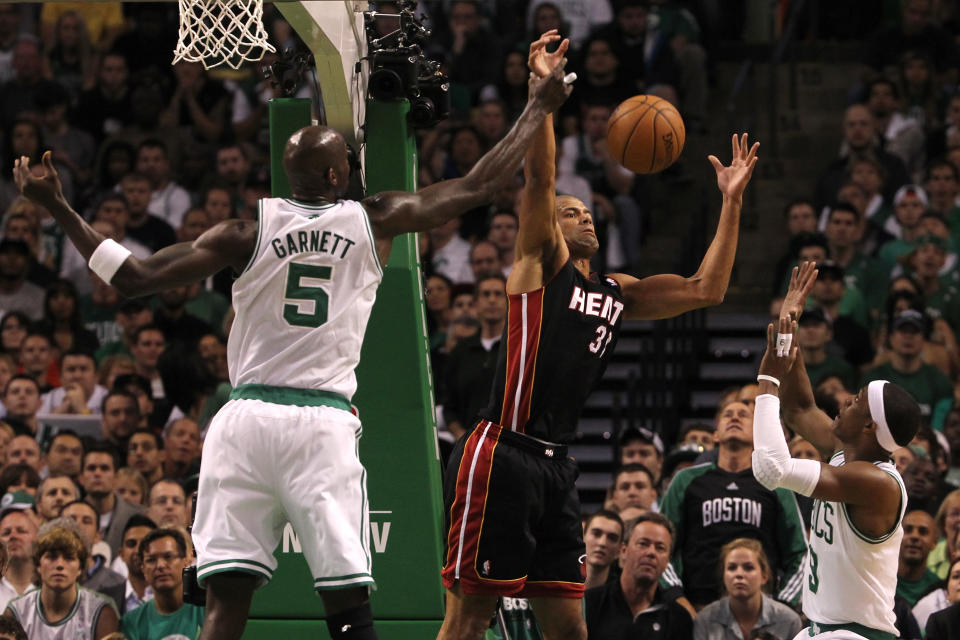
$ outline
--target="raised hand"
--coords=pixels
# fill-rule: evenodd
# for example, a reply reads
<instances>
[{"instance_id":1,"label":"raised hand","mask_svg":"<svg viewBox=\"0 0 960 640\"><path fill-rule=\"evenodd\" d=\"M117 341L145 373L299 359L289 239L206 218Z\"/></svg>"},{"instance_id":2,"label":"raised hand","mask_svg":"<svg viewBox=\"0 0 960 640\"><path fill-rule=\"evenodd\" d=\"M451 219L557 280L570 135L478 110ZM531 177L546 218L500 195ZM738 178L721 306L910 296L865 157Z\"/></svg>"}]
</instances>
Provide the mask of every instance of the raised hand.
<instances>
[{"instance_id":1,"label":"raised hand","mask_svg":"<svg viewBox=\"0 0 960 640\"><path fill-rule=\"evenodd\" d=\"M757 161L757 150L759 146L758 142L754 143L752 147L748 147L748 134L744 133L739 139L735 133L732 137L732 160L730 166L724 166L716 156L710 155L708 159L714 167L717 175L718 188L724 196L740 199L751 177Z\"/></svg>"},{"instance_id":2,"label":"raised hand","mask_svg":"<svg viewBox=\"0 0 960 640\"><path fill-rule=\"evenodd\" d=\"M780 318L787 318L795 322L798 321L806 305L806 300L816 280L818 273L815 262L806 261L794 267L792 271L788 290L784 298L780 313Z\"/></svg>"},{"instance_id":3,"label":"raised hand","mask_svg":"<svg viewBox=\"0 0 960 640\"><path fill-rule=\"evenodd\" d=\"M52 153L48 150L42 155L42 163L36 172L31 170L29 158L23 155L15 162L13 172L14 181L19 191L26 197L44 206L59 200L63 200L62 186L52 160Z\"/></svg>"},{"instance_id":4,"label":"raised hand","mask_svg":"<svg viewBox=\"0 0 960 640\"><path fill-rule=\"evenodd\" d=\"M568 39L563 39L555 52L549 54L546 50L547 45L560 40L561 36L555 28L542 34L539 39L531 43L528 58L528 65L531 71L538 77L542 78L548 75L564 60L564 56L570 44Z\"/></svg>"}]
</instances>

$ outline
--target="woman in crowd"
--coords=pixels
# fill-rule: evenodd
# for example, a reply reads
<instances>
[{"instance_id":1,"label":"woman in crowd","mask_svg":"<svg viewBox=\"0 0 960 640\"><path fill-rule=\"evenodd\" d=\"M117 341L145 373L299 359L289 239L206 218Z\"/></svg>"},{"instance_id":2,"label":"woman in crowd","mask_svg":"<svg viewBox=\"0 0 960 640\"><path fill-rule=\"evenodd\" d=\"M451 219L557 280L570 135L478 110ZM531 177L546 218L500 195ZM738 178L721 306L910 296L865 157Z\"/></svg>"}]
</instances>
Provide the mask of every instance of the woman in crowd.
<instances>
[{"instance_id":1,"label":"woman in crowd","mask_svg":"<svg viewBox=\"0 0 960 640\"><path fill-rule=\"evenodd\" d=\"M3 315L0 325L0 351L11 356L15 362L19 355L21 345L28 332L31 323L30 318L20 311L11 311Z\"/></svg>"},{"instance_id":2,"label":"woman in crowd","mask_svg":"<svg viewBox=\"0 0 960 640\"><path fill-rule=\"evenodd\" d=\"M952 640L960 636L960 557L951 564L946 587L944 608L929 615L925 625L925 636L927 640Z\"/></svg>"},{"instance_id":3,"label":"woman in crowd","mask_svg":"<svg viewBox=\"0 0 960 640\"><path fill-rule=\"evenodd\" d=\"M54 527L38 536L34 546L33 558L40 581L40 588L29 592L11 601L3 615L18 620L30 638L99 638L118 629L119 618L113 603L107 597L78 586L88 554L78 534L65 528Z\"/></svg>"},{"instance_id":4,"label":"woman in crowd","mask_svg":"<svg viewBox=\"0 0 960 640\"><path fill-rule=\"evenodd\" d=\"M719 569L726 596L712 603L700 611L694 623L694 640L740 640L753 637L764 632L775 638L793 638L802 628L800 617L787 606L776 601L762 592L773 575L766 555L759 541L749 538L738 538L721 547Z\"/></svg>"},{"instance_id":5,"label":"woman in crowd","mask_svg":"<svg viewBox=\"0 0 960 640\"><path fill-rule=\"evenodd\" d=\"M123 467L117 470L114 491L119 496L129 502L136 505L143 505L146 496L148 492L148 486L146 481L142 474L134 468L128 467Z\"/></svg>"},{"instance_id":6,"label":"woman in crowd","mask_svg":"<svg viewBox=\"0 0 960 640\"><path fill-rule=\"evenodd\" d=\"M61 354L74 350L81 350L93 353L99 348L99 342L95 334L84 327L80 316L78 295L75 287L69 280L59 279L47 286L44 307L44 317L40 325L41 329L51 335Z\"/></svg>"}]
</instances>

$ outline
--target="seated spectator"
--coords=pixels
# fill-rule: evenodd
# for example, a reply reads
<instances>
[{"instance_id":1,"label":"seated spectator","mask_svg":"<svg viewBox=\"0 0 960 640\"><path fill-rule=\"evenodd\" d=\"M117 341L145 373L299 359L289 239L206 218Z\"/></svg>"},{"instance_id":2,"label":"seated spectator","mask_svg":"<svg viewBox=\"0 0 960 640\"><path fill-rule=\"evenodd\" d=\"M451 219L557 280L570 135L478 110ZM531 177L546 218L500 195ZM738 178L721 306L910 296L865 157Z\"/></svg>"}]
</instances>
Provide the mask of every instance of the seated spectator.
<instances>
[{"instance_id":1,"label":"seated spectator","mask_svg":"<svg viewBox=\"0 0 960 640\"><path fill-rule=\"evenodd\" d=\"M84 451L84 443L74 431L65 429L57 432L49 442L46 453L47 467L50 475L64 475L70 477L75 483L78 479L81 469Z\"/></svg>"},{"instance_id":2,"label":"seated spectator","mask_svg":"<svg viewBox=\"0 0 960 640\"><path fill-rule=\"evenodd\" d=\"M101 414L101 433L103 440L120 450L125 450L128 441L133 432L139 428L141 418L137 398L125 391L111 391L104 397Z\"/></svg>"},{"instance_id":3,"label":"seated spectator","mask_svg":"<svg viewBox=\"0 0 960 640\"><path fill-rule=\"evenodd\" d=\"M37 414L42 403L39 386L34 378L25 374L16 374L11 377L4 390L3 397L3 402L6 412L4 419L18 435L29 435L35 437L38 429Z\"/></svg>"},{"instance_id":4,"label":"seated spectator","mask_svg":"<svg viewBox=\"0 0 960 640\"><path fill-rule=\"evenodd\" d=\"M659 435L643 427L627 428L621 435L619 445L619 462L620 466L634 463L638 463L644 466L653 476L655 487L659 485L663 462L664 446Z\"/></svg>"},{"instance_id":5,"label":"seated spectator","mask_svg":"<svg viewBox=\"0 0 960 640\"><path fill-rule=\"evenodd\" d=\"M51 475L41 481L37 491L35 510L42 520L41 524L59 517L62 509L66 504L79 500L79 488L69 476L61 475Z\"/></svg>"},{"instance_id":6,"label":"seated spectator","mask_svg":"<svg viewBox=\"0 0 960 640\"><path fill-rule=\"evenodd\" d=\"M163 439L154 432L146 429L139 429L132 434L128 443L127 456L127 465L141 473L148 485L152 486L163 478L163 462L164 458Z\"/></svg>"},{"instance_id":7,"label":"seated spectator","mask_svg":"<svg viewBox=\"0 0 960 640\"><path fill-rule=\"evenodd\" d=\"M695 422L684 425L679 431L677 435L677 445L683 445L692 444L701 446L705 450L712 450L715 444L714 439L715 428L711 425L706 423Z\"/></svg>"},{"instance_id":8,"label":"seated spectator","mask_svg":"<svg viewBox=\"0 0 960 640\"><path fill-rule=\"evenodd\" d=\"M490 221L490 226L487 239L497 247L504 276L508 278L515 256L515 247L518 228L518 219L514 213L501 211L493 215Z\"/></svg>"},{"instance_id":9,"label":"seated spectator","mask_svg":"<svg viewBox=\"0 0 960 640\"><path fill-rule=\"evenodd\" d=\"M190 562L186 542L181 532L175 529L161 528L149 532L140 543L139 556L146 582L153 590L154 598L123 617L122 630L130 640L160 640L175 635L194 636L202 626L204 618L204 608L183 601L182 571Z\"/></svg>"},{"instance_id":10,"label":"seated spectator","mask_svg":"<svg viewBox=\"0 0 960 640\"><path fill-rule=\"evenodd\" d=\"M213 330L211 326L191 313L186 307L188 300L188 285L160 291L155 297L154 316L154 323L164 339L164 343L179 343L184 348L190 351L195 350L197 339Z\"/></svg>"},{"instance_id":11,"label":"seated spectator","mask_svg":"<svg viewBox=\"0 0 960 640\"><path fill-rule=\"evenodd\" d=\"M0 513L0 539L5 547L8 559L0 583L0 604L5 608L10 601L34 588L33 580L35 573L32 550L33 544L36 538L38 526L34 517L22 510L9 508Z\"/></svg>"},{"instance_id":12,"label":"seated spectator","mask_svg":"<svg viewBox=\"0 0 960 640\"><path fill-rule=\"evenodd\" d=\"M117 307L120 302L119 292L90 271L88 275L88 280L91 285L90 293L81 297L81 315L85 326L95 332L101 345L105 345L121 338L121 330L116 321L115 316ZM102 359L98 353L98 362Z\"/></svg>"},{"instance_id":13,"label":"seated spectator","mask_svg":"<svg viewBox=\"0 0 960 640\"><path fill-rule=\"evenodd\" d=\"M954 489L947 494L940 503L935 516L935 521L939 535L939 540L928 556L927 566L941 579L946 579L949 567L955 557L960 556L960 550L957 546L957 541L960 534L960 489ZM955 415L952 410L951 416Z\"/></svg>"},{"instance_id":14,"label":"seated spectator","mask_svg":"<svg viewBox=\"0 0 960 640\"><path fill-rule=\"evenodd\" d=\"M944 94L934 70L931 58L922 51L907 51L900 60L899 77L900 84L904 97L906 114L918 122L927 135L941 126L944 100Z\"/></svg>"},{"instance_id":15,"label":"seated spectator","mask_svg":"<svg viewBox=\"0 0 960 640\"><path fill-rule=\"evenodd\" d=\"M925 146L926 138L922 124L913 118L902 114L903 106L897 85L887 78L880 76L869 82L866 88L866 105L871 112L884 150L900 158L912 179L918 180L922 177L925 161Z\"/></svg>"},{"instance_id":16,"label":"seated spectator","mask_svg":"<svg viewBox=\"0 0 960 640\"><path fill-rule=\"evenodd\" d=\"M26 435L18 435L12 439L6 450L6 466L23 465L29 467L37 474L43 471L45 464L45 460L38 444L32 436ZM8 482L3 488L7 491L18 488ZM40 482L33 483L32 473L28 482L35 489Z\"/></svg>"},{"instance_id":17,"label":"seated spectator","mask_svg":"<svg viewBox=\"0 0 960 640\"><path fill-rule=\"evenodd\" d=\"M949 378L935 367L922 361L921 356L926 328L923 314L913 310L899 311L892 319L889 332L890 360L867 371L859 383L864 385L873 380L883 379L896 383L908 391L918 402L922 415L929 417L940 411L944 412L952 401L953 389Z\"/></svg>"},{"instance_id":18,"label":"seated spectator","mask_svg":"<svg viewBox=\"0 0 960 640\"><path fill-rule=\"evenodd\" d=\"M911 251L900 258L901 263L907 267L921 287L921 292L926 303L926 310L934 317L941 318L947 322L954 337L960 328L960 285L954 272L943 273L947 263L947 240L932 234L925 234L918 237Z\"/></svg>"},{"instance_id":19,"label":"seated spectator","mask_svg":"<svg viewBox=\"0 0 960 640\"><path fill-rule=\"evenodd\" d=\"M544 4L552 4L559 12L565 22L569 24L569 35L572 46L576 49L580 47L592 30L608 24L614 19L610 0L596 0L588 3L584 3L578 0L532 0L529 5L527 13L527 20L528 32L533 28L535 15L540 6Z\"/></svg>"},{"instance_id":20,"label":"seated spectator","mask_svg":"<svg viewBox=\"0 0 960 640\"><path fill-rule=\"evenodd\" d=\"M800 318L797 331L797 343L802 353L811 387L815 387L827 376L838 376L848 388L856 385L857 375L853 367L844 359L828 353L827 346L833 338L833 324L821 308L815 307L804 312Z\"/></svg>"},{"instance_id":21,"label":"seated spectator","mask_svg":"<svg viewBox=\"0 0 960 640\"><path fill-rule=\"evenodd\" d=\"M932 517L941 501L941 493L939 483L939 474L934 460L921 446L920 451L922 455L918 455L916 460L910 463L902 475L908 498L908 507L912 510L922 510ZM934 544L936 541L936 530L934 529Z\"/></svg>"},{"instance_id":22,"label":"seated spectator","mask_svg":"<svg viewBox=\"0 0 960 640\"><path fill-rule=\"evenodd\" d=\"M707 54L701 43L701 31L696 19L683 3L675 0L652 0L651 5L652 16L655 26L651 31L651 36L657 36L663 40L655 45L659 48L672 50L679 73L679 82L678 87L681 98L680 105L689 130L697 131L701 127L707 113L708 86L707 81Z\"/></svg>"},{"instance_id":23,"label":"seated spectator","mask_svg":"<svg viewBox=\"0 0 960 640\"><path fill-rule=\"evenodd\" d=\"M54 526L38 535L33 557L40 580L40 587L9 603L3 616L13 617L23 625L28 637L35 638L54 637L54 631L74 637L100 638L118 628L119 617L116 609L108 598L79 586L79 581L88 560L88 553L79 535L72 530ZM36 611L42 611L44 615L37 615Z\"/></svg>"},{"instance_id":24,"label":"seated spectator","mask_svg":"<svg viewBox=\"0 0 960 640\"><path fill-rule=\"evenodd\" d=\"M135 373L118 375L114 382L114 389L128 393L137 399L139 410L138 428L161 430L171 420L182 416L182 412L175 408L171 409L170 403L166 399L156 400L152 397L152 388L150 382L142 376Z\"/></svg>"},{"instance_id":25,"label":"seated spectator","mask_svg":"<svg viewBox=\"0 0 960 640\"><path fill-rule=\"evenodd\" d=\"M78 292L72 282L60 279L53 282L47 286L44 304L44 316L39 325L41 329L53 337L54 345L61 354L73 350L95 352L100 346L96 334L84 327L80 313Z\"/></svg>"},{"instance_id":26,"label":"seated spectator","mask_svg":"<svg viewBox=\"0 0 960 640\"><path fill-rule=\"evenodd\" d=\"M629 463L621 466L615 474L610 489L610 502L613 510L620 512L629 507L636 507L646 510L650 510L656 502L657 492L653 474L643 465L639 463Z\"/></svg>"},{"instance_id":27,"label":"seated spectator","mask_svg":"<svg viewBox=\"0 0 960 640\"><path fill-rule=\"evenodd\" d=\"M907 601L912 608L925 592L939 581L939 577L927 568L927 556L937 543L934 518L924 511L915 510L907 513L902 520L903 536L900 549L897 586L896 593Z\"/></svg>"},{"instance_id":28,"label":"seated spectator","mask_svg":"<svg viewBox=\"0 0 960 640\"><path fill-rule=\"evenodd\" d=\"M946 587L946 602L944 608L930 613L924 627L926 640L946 640L957 637L960 632L960 566L956 560L952 565Z\"/></svg>"},{"instance_id":29,"label":"seated spectator","mask_svg":"<svg viewBox=\"0 0 960 640\"><path fill-rule=\"evenodd\" d=\"M763 589L772 577L771 568L761 545L757 540L750 538L738 538L724 545L720 552L719 563L725 596L702 609L694 622L694 637L698 640L726 640L739 637L744 638L771 637L789 639L797 635L803 626L799 617L794 611L763 593Z\"/></svg>"},{"instance_id":30,"label":"seated spectator","mask_svg":"<svg viewBox=\"0 0 960 640\"><path fill-rule=\"evenodd\" d=\"M45 393L60 385L59 370L59 364L56 358L52 339L49 335L38 330L30 330L21 345L19 360L20 367L25 374L31 377L37 382L41 393Z\"/></svg>"},{"instance_id":31,"label":"seated spectator","mask_svg":"<svg viewBox=\"0 0 960 640\"><path fill-rule=\"evenodd\" d=\"M230 120L230 106L228 93L221 83L210 78L201 63L182 60L173 65L176 86L162 120L166 124L190 132L193 137L212 143L223 140L226 125Z\"/></svg>"},{"instance_id":32,"label":"seated spectator","mask_svg":"<svg viewBox=\"0 0 960 640\"><path fill-rule=\"evenodd\" d=\"M693 632L693 621L690 613L675 600L667 601L659 582L668 565L674 542L673 526L668 519L658 513L648 513L640 516L624 533L625 542L620 553L621 576L619 580L611 580L600 586L589 589L585 594L584 608L588 637L593 638L621 638L634 637L654 640L663 639L691 639Z\"/></svg>"},{"instance_id":33,"label":"seated spectator","mask_svg":"<svg viewBox=\"0 0 960 640\"><path fill-rule=\"evenodd\" d=\"M883 229L895 238L879 248L878 258L882 263L881 268L892 269L895 265L898 258L910 252L915 248L917 239L924 234L925 230L921 222L921 218L929 203L928 197L921 187L911 184L902 187L893 195L894 213L885 224Z\"/></svg>"},{"instance_id":34,"label":"seated spectator","mask_svg":"<svg viewBox=\"0 0 960 640\"><path fill-rule=\"evenodd\" d=\"M146 176L150 181L152 189L148 210L150 214L164 221L174 229L180 228L185 212L190 208L190 194L172 180L171 167L167 146L161 139L151 138L142 141L138 146L137 153L136 171Z\"/></svg>"},{"instance_id":35,"label":"seated spectator","mask_svg":"<svg viewBox=\"0 0 960 640\"><path fill-rule=\"evenodd\" d=\"M479 96L481 102L495 100L505 103L508 122L516 121L526 104L528 96L527 67L527 53L513 49L505 54L502 65L499 79L481 89Z\"/></svg>"},{"instance_id":36,"label":"seated spectator","mask_svg":"<svg viewBox=\"0 0 960 640\"><path fill-rule=\"evenodd\" d=\"M128 614L146 602L152 599L154 594L153 589L146 581L139 555L139 545L146 535L157 528L156 524L146 516L138 514L130 518L124 530L120 553L111 566L113 570L127 578L125 592L125 613Z\"/></svg>"},{"instance_id":37,"label":"seated spectator","mask_svg":"<svg viewBox=\"0 0 960 640\"><path fill-rule=\"evenodd\" d=\"M97 414L101 412L103 401L109 391L96 383L96 362L91 352L76 350L64 352L60 364L60 374L62 385L42 395L39 414Z\"/></svg>"},{"instance_id":38,"label":"seated spectator","mask_svg":"<svg viewBox=\"0 0 960 640\"><path fill-rule=\"evenodd\" d=\"M120 376L127 375L136 375L133 359L129 355L119 354L105 356L102 361L98 364L98 384L108 389L112 389L116 385L116 381Z\"/></svg>"},{"instance_id":39,"label":"seated spectator","mask_svg":"<svg viewBox=\"0 0 960 640\"><path fill-rule=\"evenodd\" d=\"M0 241L0 309L5 313L16 311L22 312L32 321L39 321L43 315L43 289L28 280L32 257L29 247L23 240L5 238Z\"/></svg>"},{"instance_id":40,"label":"seated spectator","mask_svg":"<svg viewBox=\"0 0 960 640\"><path fill-rule=\"evenodd\" d=\"M92 88L96 79L96 60L95 53L84 17L76 11L68 10L58 16L50 34L52 39L44 41L48 44L45 53L45 74L64 88L68 106L76 104L82 91ZM80 166L93 166L93 158L86 162L81 162Z\"/></svg>"},{"instance_id":41,"label":"seated spectator","mask_svg":"<svg viewBox=\"0 0 960 640\"><path fill-rule=\"evenodd\" d=\"M945 609L955 602L960 602L960 555L948 567L947 577L942 587L930 591L918 600L917 604L913 607L912 612L920 628L926 628L927 623L932 614Z\"/></svg>"},{"instance_id":42,"label":"seated spectator","mask_svg":"<svg viewBox=\"0 0 960 640\"><path fill-rule=\"evenodd\" d=\"M137 331L142 327L153 323L153 313L143 300L133 299L128 299L119 304L116 308L111 310L111 315L117 327L121 330L122 334L109 342L103 342L101 347L96 354L98 362L110 355L124 355L132 357L131 352ZM113 384L104 386L111 389Z\"/></svg>"},{"instance_id":43,"label":"seated spectator","mask_svg":"<svg viewBox=\"0 0 960 640\"><path fill-rule=\"evenodd\" d=\"M130 237L145 246L153 253L176 242L176 234L173 227L162 219L150 213L148 209L151 200L152 186L150 179L145 175L138 173L129 173L122 178L120 182L121 190L127 201L128 215L126 230Z\"/></svg>"},{"instance_id":44,"label":"seated spectator","mask_svg":"<svg viewBox=\"0 0 960 640\"><path fill-rule=\"evenodd\" d=\"M196 422L188 418L181 418L169 424L164 433L164 448L165 452L164 467L164 477L175 479L185 479L199 472L199 460L201 453L202 441L200 429Z\"/></svg>"},{"instance_id":45,"label":"seated spectator","mask_svg":"<svg viewBox=\"0 0 960 640\"><path fill-rule=\"evenodd\" d=\"M115 449L109 445L99 444L92 447L85 453L83 471L80 477L80 483L86 491L85 501L92 505L100 517L99 529L102 533L102 537L109 547L112 556L116 556L122 539L122 533L126 523L133 514L144 512L143 508L129 503L117 496L114 492L118 459Z\"/></svg>"},{"instance_id":46,"label":"seated spectator","mask_svg":"<svg viewBox=\"0 0 960 640\"><path fill-rule=\"evenodd\" d=\"M874 360L874 367L889 361L888 319L903 311L911 310L921 314L924 319L924 338L920 358L926 363L934 366L947 375L952 375L960 362L960 353L954 332L948 323L933 310L933 315L929 315L919 287L911 276L900 276L891 285L884 312L878 319L879 327L875 341L881 346Z\"/></svg>"},{"instance_id":47,"label":"seated spectator","mask_svg":"<svg viewBox=\"0 0 960 640\"><path fill-rule=\"evenodd\" d=\"M7 311L0 322L0 351L16 359L19 355L20 347L29 329L32 322L30 318L22 311Z\"/></svg>"},{"instance_id":48,"label":"seated spectator","mask_svg":"<svg viewBox=\"0 0 960 640\"><path fill-rule=\"evenodd\" d=\"M215 333L209 333L200 338L197 344L197 349L201 359L207 372L211 377L220 382L229 382L229 374L227 360L227 350L225 342L220 336Z\"/></svg>"},{"instance_id":49,"label":"seated spectator","mask_svg":"<svg viewBox=\"0 0 960 640\"><path fill-rule=\"evenodd\" d=\"M152 486L149 493L146 515L156 522L161 527L185 527L190 524L185 491L179 482L164 479L159 481Z\"/></svg>"},{"instance_id":50,"label":"seated spectator","mask_svg":"<svg viewBox=\"0 0 960 640\"><path fill-rule=\"evenodd\" d=\"M873 115L865 105L855 104L846 109L843 120L843 138L838 157L825 168L818 179L814 198L817 210L838 199L838 191L851 167L854 158L875 157L883 168L885 178L883 197L892 200L894 194L898 189L909 181L909 176L900 158L880 150Z\"/></svg>"},{"instance_id":51,"label":"seated spectator","mask_svg":"<svg viewBox=\"0 0 960 640\"><path fill-rule=\"evenodd\" d=\"M582 90L578 95L572 94L560 109L564 119L572 117L576 119L583 108L587 106L587 100L592 104L616 105L639 92L636 80L649 81L654 78L638 78L629 76L623 68L623 59L618 55L611 37L602 33L598 33L588 37L583 46L578 82ZM643 93L649 93L658 82L653 82L645 86ZM665 78L664 82L674 84Z\"/></svg>"},{"instance_id":52,"label":"seated spectator","mask_svg":"<svg viewBox=\"0 0 960 640\"><path fill-rule=\"evenodd\" d=\"M124 578L109 568L111 557L109 548L104 544L97 524L98 518L96 511L89 503L80 500L64 505L59 519L52 521L52 526L72 527L79 534L87 552L87 561L83 566L83 572L80 579L81 585L110 599L122 615L124 602Z\"/></svg>"},{"instance_id":53,"label":"seated spectator","mask_svg":"<svg viewBox=\"0 0 960 640\"><path fill-rule=\"evenodd\" d=\"M585 557L584 561L585 573L585 589L602 586L607 583L612 576L611 567L618 568L617 564L623 540L624 523L616 512L602 509L588 519L584 527Z\"/></svg>"},{"instance_id":54,"label":"seated spectator","mask_svg":"<svg viewBox=\"0 0 960 640\"><path fill-rule=\"evenodd\" d=\"M56 274L50 266L56 263L57 257L51 247L46 246L47 235L41 233L41 218L50 219L48 213L36 204L29 200L22 198L17 200L7 209L3 222L3 237L13 240L21 240L26 243L30 251L30 255L27 280L41 287L46 287L56 279Z\"/></svg>"},{"instance_id":55,"label":"seated spectator","mask_svg":"<svg viewBox=\"0 0 960 640\"><path fill-rule=\"evenodd\" d=\"M148 488L147 483L140 472L129 467L124 467L117 470L114 492L120 497L134 505L143 506L148 492Z\"/></svg>"}]
</instances>

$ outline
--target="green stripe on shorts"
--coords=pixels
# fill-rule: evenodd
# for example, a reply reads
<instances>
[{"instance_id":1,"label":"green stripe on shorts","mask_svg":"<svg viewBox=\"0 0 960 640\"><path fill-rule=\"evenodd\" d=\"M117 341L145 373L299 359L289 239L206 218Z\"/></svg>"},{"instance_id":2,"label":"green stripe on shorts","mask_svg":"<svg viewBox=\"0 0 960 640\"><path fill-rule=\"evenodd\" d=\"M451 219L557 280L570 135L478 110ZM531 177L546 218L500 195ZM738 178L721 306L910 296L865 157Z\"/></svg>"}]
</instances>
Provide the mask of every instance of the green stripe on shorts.
<instances>
[{"instance_id":1,"label":"green stripe on shorts","mask_svg":"<svg viewBox=\"0 0 960 640\"><path fill-rule=\"evenodd\" d=\"M351 412L351 405L347 398L338 393L320 390L284 387L256 384L245 384L235 387L230 394L230 399L244 399L259 400L274 404L300 406L327 406Z\"/></svg>"},{"instance_id":2,"label":"green stripe on shorts","mask_svg":"<svg viewBox=\"0 0 960 640\"><path fill-rule=\"evenodd\" d=\"M809 634L812 637L819 634L833 631L844 630L850 631L870 640L896 640L897 636L888 632L875 629L856 623L834 624L822 624L810 621Z\"/></svg>"}]
</instances>

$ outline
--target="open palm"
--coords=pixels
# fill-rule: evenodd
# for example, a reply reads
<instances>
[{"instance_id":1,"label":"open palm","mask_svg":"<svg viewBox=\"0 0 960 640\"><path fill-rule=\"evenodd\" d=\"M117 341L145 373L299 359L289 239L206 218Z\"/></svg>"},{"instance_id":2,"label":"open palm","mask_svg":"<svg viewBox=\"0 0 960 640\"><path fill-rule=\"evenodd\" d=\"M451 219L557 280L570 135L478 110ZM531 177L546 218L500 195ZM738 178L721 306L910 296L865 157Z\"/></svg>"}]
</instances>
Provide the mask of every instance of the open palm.
<instances>
[{"instance_id":1,"label":"open palm","mask_svg":"<svg viewBox=\"0 0 960 640\"><path fill-rule=\"evenodd\" d=\"M751 178L757 159L758 142L753 143L752 147L748 147L748 134L744 133L739 138L735 133L732 137L732 160L730 166L724 166L716 156L710 155L708 159L714 167L717 175L718 188L725 197L741 198L744 191Z\"/></svg>"},{"instance_id":2,"label":"open palm","mask_svg":"<svg viewBox=\"0 0 960 640\"><path fill-rule=\"evenodd\" d=\"M539 39L531 43L528 58L528 65L531 71L538 77L542 78L548 76L564 60L564 56L569 46L569 39L563 39L555 52L549 53L545 50L548 44L561 40L558 30L552 29L542 34Z\"/></svg>"}]
</instances>

